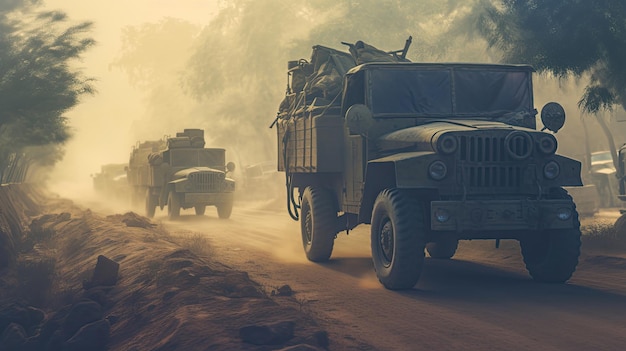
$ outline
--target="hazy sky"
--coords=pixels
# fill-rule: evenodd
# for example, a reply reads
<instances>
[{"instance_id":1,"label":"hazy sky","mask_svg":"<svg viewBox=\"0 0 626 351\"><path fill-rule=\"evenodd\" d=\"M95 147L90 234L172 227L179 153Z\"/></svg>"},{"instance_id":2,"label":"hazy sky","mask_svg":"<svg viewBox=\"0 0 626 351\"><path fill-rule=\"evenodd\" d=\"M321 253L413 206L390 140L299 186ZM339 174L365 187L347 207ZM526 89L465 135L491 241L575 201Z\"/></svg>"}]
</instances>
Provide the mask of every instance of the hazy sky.
<instances>
[{"instance_id":1,"label":"hazy sky","mask_svg":"<svg viewBox=\"0 0 626 351\"><path fill-rule=\"evenodd\" d=\"M130 86L126 76L118 70L109 70L109 65L120 52L122 28L149 22L156 22L165 17L180 18L199 25L207 24L218 10L218 0L118 0L96 1L74 0L44 0L47 9L60 10L67 13L72 23L87 21L95 22L91 36L98 42L97 46L87 52L84 61L80 63L86 75L98 79L95 85L98 92L95 96L85 97L82 103L67 114L76 136L68 143L65 159L55 168L50 186L63 195L84 189L91 186L90 174L97 173L102 164L127 162L132 145L136 142L130 134L132 121L141 117L144 110L140 100L142 96L140 92Z\"/></svg>"}]
</instances>

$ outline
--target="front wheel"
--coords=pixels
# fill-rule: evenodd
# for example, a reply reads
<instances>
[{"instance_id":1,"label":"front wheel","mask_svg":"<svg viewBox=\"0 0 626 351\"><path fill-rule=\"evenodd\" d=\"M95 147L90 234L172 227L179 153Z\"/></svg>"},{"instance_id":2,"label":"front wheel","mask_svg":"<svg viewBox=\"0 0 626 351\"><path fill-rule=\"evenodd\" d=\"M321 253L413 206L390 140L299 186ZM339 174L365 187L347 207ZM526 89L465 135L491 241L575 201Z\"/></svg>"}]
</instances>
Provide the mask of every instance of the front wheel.
<instances>
[{"instance_id":1,"label":"front wheel","mask_svg":"<svg viewBox=\"0 0 626 351\"><path fill-rule=\"evenodd\" d=\"M388 290L411 289L418 281L424 265L424 257L425 239L427 228L425 215L426 211L424 203L411 196L407 192L396 189L386 189L379 194L374 205L371 222L371 242L372 258L378 279Z\"/></svg>"},{"instance_id":2,"label":"front wheel","mask_svg":"<svg viewBox=\"0 0 626 351\"><path fill-rule=\"evenodd\" d=\"M232 212L233 204L233 197L232 195L227 198L227 200L217 205L216 206L218 214L218 218L222 219L226 219L230 218Z\"/></svg>"},{"instance_id":3,"label":"front wheel","mask_svg":"<svg viewBox=\"0 0 626 351\"><path fill-rule=\"evenodd\" d=\"M168 201L167 205L168 209L168 217L170 220L177 219L180 215L181 206L180 201L179 194L176 193L172 191L170 191L168 197Z\"/></svg>"},{"instance_id":4,"label":"front wheel","mask_svg":"<svg viewBox=\"0 0 626 351\"><path fill-rule=\"evenodd\" d=\"M301 232L303 247L308 260L315 262L321 262L328 261L332 253L333 249L335 236L337 232L336 228L337 212L333 195L328 189L313 187L307 187L303 193L301 207Z\"/></svg>"},{"instance_id":5,"label":"front wheel","mask_svg":"<svg viewBox=\"0 0 626 351\"><path fill-rule=\"evenodd\" d=\"M572 217L574 227L569 229L547 230L530 233L525 237L520 240L521 250L526 268L533 279L540 282L553 283L562 283L568 280L572 275L576 269L580 253L581 239L580 225L578 215L574 206ZM572 199L564 189L557 189L551 196L552 199Z\"/></svg>"},{"instance_id":6,"label":"front wheel","mask_svg":"<svg viewBox=\"0 0 626 351\"><path fill-rule=\"evenodd\" d=\"M149 187L146 191L145 198L145 208L146 216L150 218L154 217L157 205L157 198L153 195L152 195Z\"/></svg>"}]
</instances>

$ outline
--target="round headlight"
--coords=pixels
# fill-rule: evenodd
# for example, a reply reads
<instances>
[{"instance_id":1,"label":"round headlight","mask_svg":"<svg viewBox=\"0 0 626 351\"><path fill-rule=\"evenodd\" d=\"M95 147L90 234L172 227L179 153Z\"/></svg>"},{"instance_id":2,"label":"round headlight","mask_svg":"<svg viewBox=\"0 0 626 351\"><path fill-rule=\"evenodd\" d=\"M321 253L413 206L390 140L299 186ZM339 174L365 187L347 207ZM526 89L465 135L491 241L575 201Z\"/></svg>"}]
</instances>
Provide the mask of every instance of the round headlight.
<instances>
[{"instance_id":1,"label":"round headlight","mask_svg":"<svg viewBox=\"0 0 626 351\"><path fill-rule=\"evenodd\" d=\"M447 134L438 139L437 144L438 142L438 148L439 152L446 154L451 154L455 152L457 148L458 144L456 137L455 137L451 135Z\"/></svg>"},{"instance_id":2,"label":"round headlight","mask_svg":"<svg viewBox=\"0 0 626 351\"><path fill-rule=\"evenodd\" d=\"M545 154L552 154L556 152L557 147L557 143L556 138L550 135L546 135L542 137L541 137L538 142L538 147L541 152Z\"/></svg>"},{"instance_id":3,"label":"round headlight","mask_svg":"<svg viewBox=\"0 0 626 351\"><path fill-rule=\"evenodd\" d=\"M571 218L573 213L571 209L572 208L559 208L556 214L558 219L563 221L567 220Z\"/></svg>"},{"instance_id":4,"label":"round headlight","mask_svg":"<svg viewBox=\"0 0 626 351\"><path fill-rule=\"evenodd\" d=\"M543 169L544 177L550 180L552 180L558 177L560 172L560 168L558 164L554 161L550 161L545 165Z\"/></svg>"},{"instance_id":5,"label":"round headlight","mask_svg":"<svg viewBox=\"0 0 626 351\"><path fill-rule=\"evenodd\" d=\"M447 174L447 167L444 162L438 160L431 163L428 169L430 177L435 180L441 180L445 178Z\"/></svg>"},{"instance_id":6,"label":"round headlight","mask_svg":"<svg viewBox=\"0 0 626 351\"><path fill-rule=\"evenodd\" d=\"M435 210L435 217L438 222L443 223L447 222L450 218L450 213L445 209L444 209L439 208Z\"/></svg>"}]
</instances>

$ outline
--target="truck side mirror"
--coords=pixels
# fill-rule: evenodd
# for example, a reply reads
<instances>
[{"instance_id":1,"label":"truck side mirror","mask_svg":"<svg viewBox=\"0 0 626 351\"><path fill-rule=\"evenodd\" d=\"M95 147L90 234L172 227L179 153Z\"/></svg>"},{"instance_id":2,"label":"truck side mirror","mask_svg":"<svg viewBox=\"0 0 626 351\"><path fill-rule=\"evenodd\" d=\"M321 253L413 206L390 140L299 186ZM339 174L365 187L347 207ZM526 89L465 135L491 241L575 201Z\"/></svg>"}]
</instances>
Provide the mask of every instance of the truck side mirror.
<instances>
[{"instance_id":1,"label":"truck side mirror","mask_svg":"<svg viewBox=\"0 0 626 351\"><path fill-rule=\"evenodd\" d=\"M543 130L547 129L555 133L564 126L565 118L565 112L562 106L555 102L549 102L542 108L541 113L541 119L544 126Z\"/></svg>"},{"instance_id":2,"label":"truck side mirror","mask_svg":"<svg viewBox=\"0 0 626 351\"><path fill-rule=\"evenodd\" d=\"M362 104L357 104L350 106L346 112L345 118L349 129L351 133L356 134L364 134L373 126L374 122L373 116L371 110L366 106Z\"/></svg>"},{"instance_id":3,"label":"truck side mirror","mask_svg":"<svg viewBox=\"0 0 626 351\"><path fill-rule=\"evenodd\" d=\"M226 168L228 172L233 172L235 169L235 164L233 162L229 162L226 164Z\"/></svg>"}]
</instances>

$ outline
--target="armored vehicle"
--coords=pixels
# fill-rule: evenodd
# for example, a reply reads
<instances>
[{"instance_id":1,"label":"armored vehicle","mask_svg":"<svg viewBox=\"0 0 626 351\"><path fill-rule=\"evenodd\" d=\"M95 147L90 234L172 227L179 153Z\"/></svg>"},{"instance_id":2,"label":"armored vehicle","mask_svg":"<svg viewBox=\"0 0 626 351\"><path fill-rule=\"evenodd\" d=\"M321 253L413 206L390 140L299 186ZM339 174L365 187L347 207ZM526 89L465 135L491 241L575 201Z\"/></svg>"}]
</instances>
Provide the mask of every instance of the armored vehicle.
<instances>
[{"instance_id":1,"label":"armored vehicle","mask_svg":"<svg viewBox=\"0 0 626 351\"><path fill-rule=\"evenodd\" d=\"M145 206L145 212L148 217L153 217L158 206L161 210L167 205L168 216L171 220L179 217L181 209L194 208L197 215L204 215L206 206L216 206L219 218L229 218L232 212L235 181L227 176L236 168L232 162L225 163L225 150L221 148L205 148L204 131L200 129L186 129L181 133L177 133L175 137L167 137L161 140L143 142L134 147L130 156L128 172L128 180L133 189L133 197L135 205L143 199Z\"/></svg>"},{"instance_id":2,"label":"armored vehicle","mask_svg":"<svg viewBox=\"0 0 626 351\"><path fill-rule=\"evenodd\" d=\"M426 250L432 258L449 259L455 254L459 240L494 239L497 246L502 238L519 240L527 270L535 280L545 282L566 282L575 271L580 251L580 225L575 204L563 186L582 186L580 161L557 155L557 141L554 135L565 123L565 111L558 103L550 102L540 112L545 128L537 130L533 98L532 67L525 65L443 63L412 63L405 58L410 38L402 51L384 52L360 41L349 45L349 53L322 46L314 46L310 62L304 59L289 62L287 92L272 126L277 125L278 170L286 173L288 211L292 218L300 221L303 247L308 260L319 262L329 260L337 233L364 224L370 224L372 258L378 279L387 289L409 289L417 283L423 268Z\"/></svg>"}]
</instances>

